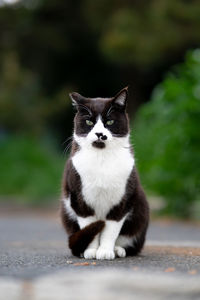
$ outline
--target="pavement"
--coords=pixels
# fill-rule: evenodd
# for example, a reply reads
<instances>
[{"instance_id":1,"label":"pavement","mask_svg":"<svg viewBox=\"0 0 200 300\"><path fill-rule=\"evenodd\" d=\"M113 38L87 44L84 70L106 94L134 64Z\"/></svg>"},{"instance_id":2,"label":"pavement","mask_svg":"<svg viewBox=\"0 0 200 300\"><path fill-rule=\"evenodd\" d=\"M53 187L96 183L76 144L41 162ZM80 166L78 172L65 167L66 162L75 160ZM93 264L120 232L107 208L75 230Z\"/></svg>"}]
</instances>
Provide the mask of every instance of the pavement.
<instances>
[{"instance_id":1,"label":"pavement","mask_svg":"<svg viewBox=\"0 0 200 300\"><path fill-rule=\"evenodd\" d=\"M112 261L101 261L80 259L72 256L67 246L67 237L60 223L58 215L54 214L32 213L27 212L23 213L0 214L0 300L13 300L28 299L32 300L71 299L92 299L96 300L105 299L189 299L200 299L200 225L166 220L151 222L148 232L146 244L141 254L136 257L118 258Z\"/></svg>"}]
</instances>

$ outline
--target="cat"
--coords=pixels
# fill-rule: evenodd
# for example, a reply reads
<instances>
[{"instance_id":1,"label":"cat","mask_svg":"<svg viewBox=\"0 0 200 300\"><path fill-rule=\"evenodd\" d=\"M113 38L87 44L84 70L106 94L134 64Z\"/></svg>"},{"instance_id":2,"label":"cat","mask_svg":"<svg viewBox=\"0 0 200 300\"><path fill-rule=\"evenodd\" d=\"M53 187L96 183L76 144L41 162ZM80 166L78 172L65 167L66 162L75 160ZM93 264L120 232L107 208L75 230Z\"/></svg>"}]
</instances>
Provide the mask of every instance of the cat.
<instances>
[{"instance_id":1,"label":"cat","mask_svg":"<svg viewBox=\"0 0 200 300\"><path fill-rule=\"evenodd\" d=\"M134 154L129 139L130 135L128 115L126 111L128 92L128 88L124 88L115 96L111 98L86 98L74 92L69 95L77 111L74 120L74 129L71 153L64 170L61 207L61 216L64 227L69 237L69 246L74 256L82 256L86 259L113 259L116 257L122 257L135 255L139 253L143 247L149 220L149 207L143 190L141 186L135 165Z\"/></svg>"}]
</instances>

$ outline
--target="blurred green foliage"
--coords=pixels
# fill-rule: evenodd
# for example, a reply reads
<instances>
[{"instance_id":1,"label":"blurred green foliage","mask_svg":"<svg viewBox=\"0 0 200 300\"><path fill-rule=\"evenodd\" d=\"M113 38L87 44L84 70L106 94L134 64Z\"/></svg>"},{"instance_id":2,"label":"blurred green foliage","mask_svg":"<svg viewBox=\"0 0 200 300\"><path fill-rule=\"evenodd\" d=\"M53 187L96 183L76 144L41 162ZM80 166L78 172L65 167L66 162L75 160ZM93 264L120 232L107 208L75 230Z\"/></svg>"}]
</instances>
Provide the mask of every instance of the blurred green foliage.
<instances>
[{"instance_id":1,"label":"blurred green foliage","mask_svg":"<svg viewBox=\"0 0 200 300\"><path fill-rule=\"evenodd\" d=\"M71 103L66 101L67 89L63 91L61 90L52 97L47 97L45 94L40 82L35 73L20 67L18 59L15 53L9 52L4 55L1 72L0 91L0 110L1 114L0 119L0 128L12 134L27 134L40 137L45 134L50 134L50 130L55 131L52 125L54 119L62 115L64 110L67 117L67 108L71 107Z\"/></svg>"},{"instance_id":2,"label":"blurred green foliage","mask_svg":"<svg viewBox=\"0 0 200 300\"><path fill-rule=\"evenodd\" d=\"M72 91L77 91L86 96L112 96L122 88L129 85L129 112L132 117L141 104L148 101L153 88L161 79L163 74L173 65L182 61L187 49L193 49L200 46L200 5L198 0L148 0L66 0L20 0L10 4L0 0L0 166L2 171L0 176L0 195L17 195L23 199L34 199L40 203L41 197L47 198L55 195L58 184L58 174L61 174L61 160L59 152L63 150L63 141L72 134L73 123L73 113L68 93ZM177 95L180 87L172 83L172 75L163 83L171 87L171 93ZM163 149L171 127L167 126L165 137L158 142L164 145L158 149ZM189 146L182 153L191 151L190 159L195 159L195 148ZM192 191L193 180L189 185L189 175L187 175L187 183L183 190ZM185 130L189 136L195 134L189 124ZM181 126L171 130L175 134L182 130ZM182 201L188 202L188 197L183 191ZM146 146L137 152L145 160L143 153ZM174 114L169 110L167 117L174 119ZM176 178L175 183L171 189L176 191L178 184ZM157 191L165 190L161 182ZM160 174L160 165L153 170ZM161 116L163 112L163 107L160 103ZM194 109L193 115L198 114L198 110ZM29 170L34 177L27 176ZM198 95L199 89L193 87ZM151 168L145 162L144 167ZM149 185L153 191L154 184ZM55 151L49 152L52 147ZM58 168L57 174L54 168ZM149 151L153 151L153 146Z\"/></svg>"},{"instance_id":3,"label":"blurred green foliage","mask_svg":"<svg viewBox=\"0 0 200 300\"><path fill-rule=\"evenodd\" d=\"M198 0L189 1L179 0L152 0L148 1L142 0L117 0L119 1L111 0L86 0L85 14L86 14L91 26L98 32L100 49L105 56L110 60L122 65L126 64L138 66L142 69L154 68L163 64L178 52L199 42L200 37L199 33L200 29L200 5Z\"/></svg>"},{"instance_id":4,"label":"blurred green foliage","mask_svg":"<svg viewBox=\"0 0 200 300\"><path fill-rule=\"evenodd\" d=\"M0 200L4 201L9 198L15 202L23 204L24 203L42 205L50 202L56 198L59 199L60 195L61 180L62 172L64 164L64 160L55 153L55 149L53 149L51 144L39 142L32 137L24 136L14 136L5 139L1 139L0 144L1 149L0 162L1 169L0 176L0 187L1 195Z\"/></svg>"},{"instance_id":5,"label":"blurred green foliage","mask_svg":"<svg viewBox=\"0 0 200 300\"><path fill-rule=\"evenodd\" d=\"M172 72L167 75L163 82L154 89L152 96L151 101L139 110L133 132L132 140L135 145L135 150L139 168L143 183L150 192L164 197L166 205L164 212L183 217L189 217L196 214L200 218L200 213L194 212L195 208L194 204L200 201L200 99L200 49L187 53L185 63L175 67Z\"/></svg>"},{"instance_id":6,"label":"blurred green foliage","mask_svg":"<svg viewBox=\"0 0 200 300\"><path fill-rule=\"evenodd\" d=\"M17 127L24 127L23 121L26 116L23 110L33 110L32 117L36 120L34 132L50 129L60 144L71 133L72 123L70 103L67 97L68 92L75 90L87 96L111 96L125 86L130 85L129 112L133 114L140 104L149 100L149 95L154 87L161 79L163 73L173 64L179 62L183 59L186 50L200 45L200 5L198 0L187 1L183 0L125 0L66 0L20 0L12 5L0 5L0 77L4 77L5 67L15 78L15 86L10 86L10 81L4 79L2 86L7 99L13 95L17 96L15 101L7 100L10 104L4 109L7 128L15 126L13 115L9 111L8 107L17 108L17 112L21 112L23 118L18 118ZM20 84L21 90L17 89ZM13 70L17 66L18 70Z\"/></svg>"}]
</instances>

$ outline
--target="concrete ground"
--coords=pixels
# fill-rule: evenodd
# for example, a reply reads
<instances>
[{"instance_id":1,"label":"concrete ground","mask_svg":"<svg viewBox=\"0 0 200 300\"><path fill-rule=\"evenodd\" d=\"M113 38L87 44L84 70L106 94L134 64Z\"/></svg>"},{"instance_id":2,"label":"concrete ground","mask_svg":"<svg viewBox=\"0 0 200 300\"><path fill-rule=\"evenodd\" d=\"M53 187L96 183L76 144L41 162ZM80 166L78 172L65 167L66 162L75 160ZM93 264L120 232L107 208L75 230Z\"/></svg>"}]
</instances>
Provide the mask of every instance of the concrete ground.
<instances>
[{"instance_id":1,"label":"concrete ground","mask_svg":"<svg viewBox=\"0 0 200 300\"><path fill-rule=\"evenodd\" d=\"M0 216L0 300L31 299L29 300L74 299L139 299L200 299L200 226L191 224L166 221L155 221L151 223L148 233L146 245L142 253L138 257L119 258L112 261L101 261L80 259L71 256L67 243L66 235L60 224L59 218L52 215L36 213L38 214L22 213L24 214L9 214Z\"/></svg>"}]
</instances>

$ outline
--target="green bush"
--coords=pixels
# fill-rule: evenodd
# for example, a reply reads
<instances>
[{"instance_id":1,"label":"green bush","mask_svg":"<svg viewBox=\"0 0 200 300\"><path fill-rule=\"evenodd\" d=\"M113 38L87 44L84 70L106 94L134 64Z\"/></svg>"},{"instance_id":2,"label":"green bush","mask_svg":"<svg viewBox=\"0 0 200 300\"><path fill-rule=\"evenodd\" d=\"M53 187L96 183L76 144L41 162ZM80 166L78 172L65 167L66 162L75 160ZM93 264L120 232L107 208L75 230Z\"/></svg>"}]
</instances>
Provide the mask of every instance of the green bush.
<instances>
[{"instance_id":1,"label":"green bush","mask_svg":"<svg viewBox=\"0 0 200 300\"><path fill-rule=\"evenodd\" d=\"M14 199L15 202L41 205L46 202L48 202L56 198L58 199L60 195L60 183L63 167L63 159L52 150L52 145L47 143L42 143L33 138L27 137L16 137L12 137L3 139L0 142L0 164L1 168L0 177L0 194L1 201L5 201L7 198Z\"/></svg>"},{"instance_id":2,"label":"green bush","mask_svg":"<svg viewBox=\"0 0 200 300\"><path fill-rule=\"evenodd\" d=\"M152 95L151 101L143 106L139 111L133 129L132 140L135 145L135 150L142 181L147 190L151 193L163 196L165 200L166 206L164 212L182 217L192 217L195 205L200 201L200 50L198 49L187 53L185 63L174 68L173 72L169 73L161 84L156 87Z\"/></svg>"}]
</instances>

